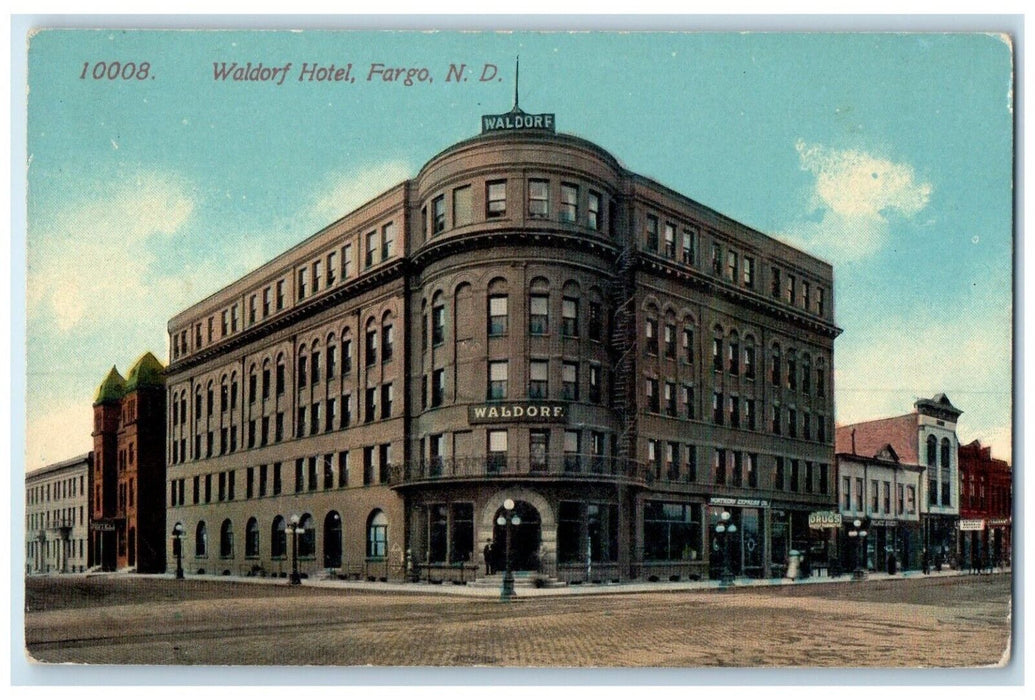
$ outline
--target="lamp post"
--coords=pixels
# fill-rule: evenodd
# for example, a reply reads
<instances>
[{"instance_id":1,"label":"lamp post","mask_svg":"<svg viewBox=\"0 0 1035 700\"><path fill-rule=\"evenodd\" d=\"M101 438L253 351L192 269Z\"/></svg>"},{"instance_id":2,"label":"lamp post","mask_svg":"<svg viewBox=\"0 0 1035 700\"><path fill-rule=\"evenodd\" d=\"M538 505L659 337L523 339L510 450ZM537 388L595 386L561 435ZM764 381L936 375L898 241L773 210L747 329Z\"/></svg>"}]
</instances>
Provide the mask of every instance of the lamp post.
<instances>
[{"instance_id":1,"label":"lamp post","mask_svg":"<svg viewBox=\"0 0 1035 700\"><path fill-rule=\"evenodd\" d=\"M514 596L514 579L511 564L510 547L512 526L520 525L521 519L514 510L515 504L513 500L508 498L503 503L503 512L496 520L497 525L505 527L505 567L500 596L501 601L507 601Z\"/></svg>"},{"instance_id":2,"label":"lamp post","mask_svg":"<svg viewBox=\"0 0 1035 700\"><path fill-rule=\"evenodd\" d=\"M177 522L174 527L172 532L174 553L176 556L176 566L175 579L184 579L184 572L182 566L182 541L184 529L181 523Z\"/></svg>"},{"instance_id":3,"label":"lamp post","mask_svg":"<svg viewBox=\"0 0 1035 700\"><path fill-rule=\"evenodd\" d=\"M849 538L854 538L858 541L857 556L857 565L853 573L854 580L866 580L867 574L864 564L864 558L865 554L864 545L864 541L868 534L866 530L862 529L862 521L856 518L853 522L853 528L847 532Z\"/></svg>"},{"instance_id":4,"label":"lamp post","mask_svg":"<svg viewBox=\"0 0 1035 700\"><path fill-rule=\"evenodd\" d=\"M304 532L304 528L300 524L300 516L297 514L293 514L290 519L290 525L287 529L287 533L292 536L292 572L289 579L289 585L301 585L301 580L298 568L298 556L297 552L298 544L298 535Z\"/></svg>"},{"instance_id":5,"label":"lamp post","mask_svg":"<svg viewBox=\"0 0 1035 700\"><path fill-rule=\"evenodd\" d=\"M720 588L728 588L734 585L734 577L729 562L728 535L737 533L737 527L735 523L730 522L731 514L724 510L720 515L720 521L715 527L716 534L720 536L723 561L723 566L720 578Z\"/></svg>"}]
</instances>

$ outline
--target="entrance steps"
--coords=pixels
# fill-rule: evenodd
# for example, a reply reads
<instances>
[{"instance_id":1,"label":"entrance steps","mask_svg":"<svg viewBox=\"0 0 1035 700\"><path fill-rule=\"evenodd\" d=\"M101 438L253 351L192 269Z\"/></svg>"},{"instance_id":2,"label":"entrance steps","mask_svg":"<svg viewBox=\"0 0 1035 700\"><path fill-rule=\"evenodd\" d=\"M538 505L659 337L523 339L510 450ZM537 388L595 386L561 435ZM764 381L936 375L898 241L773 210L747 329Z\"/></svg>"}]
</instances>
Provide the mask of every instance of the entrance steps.
<instances>
[{"instance_id":1,"label":"entrance steps","mask_svg":"<svg viewBox=\"0 0 1035 700\"><path fill-rule=\"evenodd\" d=\"M566 587L567 583L550 576L533 571L513 571L515 589L528 588L551 588ZM474 581L468 584L471 588L493 588L499 590L502 586L504 573L500 572L489 575L481 575Z\"/></svg>"}]
</instances>

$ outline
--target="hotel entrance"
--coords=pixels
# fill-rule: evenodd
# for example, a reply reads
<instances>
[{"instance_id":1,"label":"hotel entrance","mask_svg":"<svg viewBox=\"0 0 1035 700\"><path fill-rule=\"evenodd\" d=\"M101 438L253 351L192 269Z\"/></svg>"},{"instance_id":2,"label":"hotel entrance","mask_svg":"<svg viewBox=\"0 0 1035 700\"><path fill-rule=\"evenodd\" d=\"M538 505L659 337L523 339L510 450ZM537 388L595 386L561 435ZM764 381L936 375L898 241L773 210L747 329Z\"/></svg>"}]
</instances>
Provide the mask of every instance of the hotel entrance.
<instances>
[{"instance_id":1,"label":"hotel entrance","mask_svg":"<svg viewBox=\"0 0 1035 700\"><path fill-rule=\"evenodd\" d=\"M533 506L524 501L515 501L514 509L510 516L517 515L519 523L510 525L510 562L512 571L540 571L541 520L539 513ZM506 570L507 536L507 525L498 525L497 520L502 516L508 515L503 507L497 510L493 518L494 523L492 548L493 570L502 571Z\"/></svg>"}]
</instances>

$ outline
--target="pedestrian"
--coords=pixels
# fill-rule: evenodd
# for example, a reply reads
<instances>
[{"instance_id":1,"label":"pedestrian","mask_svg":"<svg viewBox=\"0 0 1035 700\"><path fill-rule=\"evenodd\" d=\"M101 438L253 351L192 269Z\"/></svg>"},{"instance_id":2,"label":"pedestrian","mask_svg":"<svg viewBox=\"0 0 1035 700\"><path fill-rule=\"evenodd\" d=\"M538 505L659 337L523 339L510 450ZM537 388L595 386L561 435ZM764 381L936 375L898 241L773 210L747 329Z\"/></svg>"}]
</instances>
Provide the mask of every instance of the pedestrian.
<instances>
[{"instance_id":1,"label":"pedestrian","mask_svg":"<svg viewBox=\"0 0 1035 700\"><path fill-rule=\"evenodd\" d=\"M485 563L485 568L486 576L495 573L493 563L493 545L491 540L488 540L483 550L483 555Z\"/></svg>"}]
</instances>

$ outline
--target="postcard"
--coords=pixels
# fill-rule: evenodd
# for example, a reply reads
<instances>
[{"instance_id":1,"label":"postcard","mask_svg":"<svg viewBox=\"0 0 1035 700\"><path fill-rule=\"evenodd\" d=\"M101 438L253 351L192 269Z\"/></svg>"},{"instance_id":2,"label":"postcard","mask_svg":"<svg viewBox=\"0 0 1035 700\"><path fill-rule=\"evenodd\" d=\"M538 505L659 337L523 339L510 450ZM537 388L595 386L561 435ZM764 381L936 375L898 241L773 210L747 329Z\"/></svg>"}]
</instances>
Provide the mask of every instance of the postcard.
<instances>
[{"instance_id":1,"label":"postcard","mask_svg":"<svg viewBox=\"0 0 1035 700\"><path fill-rule=\"evenodd\" d=\"M574 32L36 29L27 38L26 423L24 529L25 650L33 664L506 668L1001 668L1011 661L1013 573L1013 287L1014 39L1006 33Z\"/></svg>"}]
</instances>

